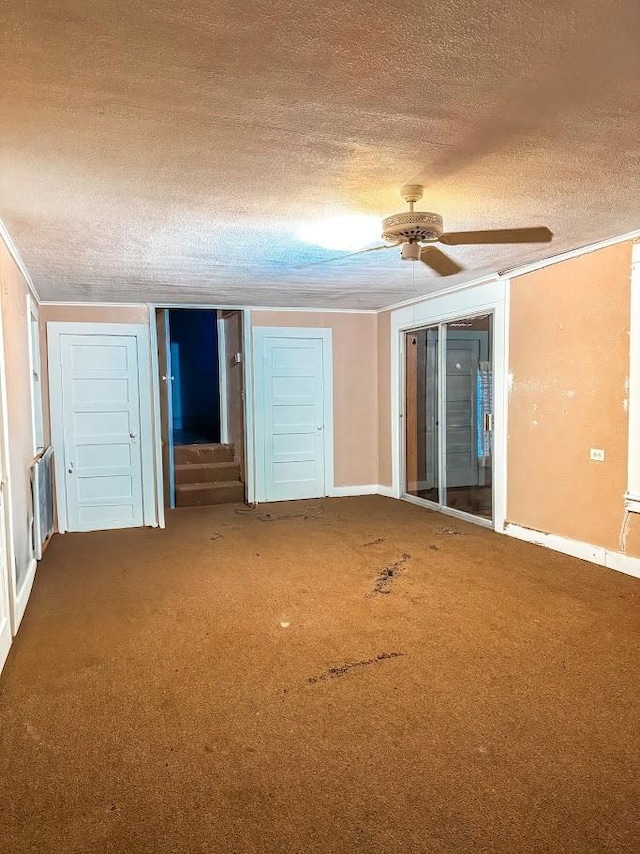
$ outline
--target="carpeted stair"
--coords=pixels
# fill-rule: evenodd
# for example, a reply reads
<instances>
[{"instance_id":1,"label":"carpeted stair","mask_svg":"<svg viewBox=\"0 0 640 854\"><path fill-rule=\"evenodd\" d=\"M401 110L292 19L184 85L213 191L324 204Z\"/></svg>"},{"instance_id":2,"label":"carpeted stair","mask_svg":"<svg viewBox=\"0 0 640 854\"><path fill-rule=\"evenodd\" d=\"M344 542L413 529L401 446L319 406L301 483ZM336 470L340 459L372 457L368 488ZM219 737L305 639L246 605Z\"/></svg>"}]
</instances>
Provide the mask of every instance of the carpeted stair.
<instances>
[{"instance_id":1,"label":"carpeted stair","mask_svg":"<svg viewBox=\"0 0 640 854\"><path fill-rule=\"evenodd\" d=\"M244 485L240 479L240 470L234 459L234 450L232 445L214 444L177 445L174 450L176 493L176 507L225 504L244 501Z\"/></svg>"}]
</instances>

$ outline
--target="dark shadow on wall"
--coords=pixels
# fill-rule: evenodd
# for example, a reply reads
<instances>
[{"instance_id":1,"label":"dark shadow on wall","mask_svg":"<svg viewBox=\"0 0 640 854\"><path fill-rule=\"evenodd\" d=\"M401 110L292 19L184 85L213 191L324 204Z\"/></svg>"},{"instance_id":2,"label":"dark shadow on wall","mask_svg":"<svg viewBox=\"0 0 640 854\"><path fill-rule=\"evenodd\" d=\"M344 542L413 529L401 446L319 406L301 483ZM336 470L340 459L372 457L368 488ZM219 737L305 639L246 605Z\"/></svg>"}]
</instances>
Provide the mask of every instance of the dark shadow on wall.
<instances>
[{"instance_id":1,"label":"dark shadow on wall","mask_svg":"<svg viewBox=\"0 0 640 854\"><path fill-rule=\"evenodd\" d=\"M217 314L215 310L183 309L170 309L169 314L172 373L174 377L173 388L173 427L175 444L191 444L201 442L216 443L220 441L220 415L217 326Z\"/></svg>"}]
</instances>

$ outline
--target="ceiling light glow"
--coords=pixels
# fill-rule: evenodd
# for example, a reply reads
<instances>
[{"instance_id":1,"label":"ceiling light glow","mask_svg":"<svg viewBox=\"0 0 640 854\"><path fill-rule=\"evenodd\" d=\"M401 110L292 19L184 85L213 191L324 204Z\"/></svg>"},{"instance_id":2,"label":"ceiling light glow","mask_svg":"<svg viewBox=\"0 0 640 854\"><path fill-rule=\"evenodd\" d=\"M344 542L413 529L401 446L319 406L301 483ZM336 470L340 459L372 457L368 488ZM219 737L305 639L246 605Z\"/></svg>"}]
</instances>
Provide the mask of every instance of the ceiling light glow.
<instances>
[{"instance_id":1,"label":"ceiling light glow","mask_svg":"<svg viewBox=\"0 0 640 854\"><path fill-rule=\"evenodd\" d=\"M340 251L355 251L366 247L372 243L380 240L381 221L375 216L350 214L338 214L319 221L304 223L297 231L298 238L304 242L316 245L326 249Z\"/></svg>"}]
</instances>

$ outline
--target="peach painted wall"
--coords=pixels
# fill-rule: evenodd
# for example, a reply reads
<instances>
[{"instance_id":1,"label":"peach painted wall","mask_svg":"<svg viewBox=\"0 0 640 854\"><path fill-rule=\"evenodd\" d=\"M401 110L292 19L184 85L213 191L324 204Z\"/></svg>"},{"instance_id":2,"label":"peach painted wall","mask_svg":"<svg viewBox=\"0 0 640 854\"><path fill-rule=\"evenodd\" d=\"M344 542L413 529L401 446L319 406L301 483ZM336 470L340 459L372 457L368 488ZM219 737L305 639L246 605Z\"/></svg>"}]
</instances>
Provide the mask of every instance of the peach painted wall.
<instances>
[{"instance_id":1,"label":"peach painted wall","mask_svg":"<svg viewBox=\"0 0 640 854\"><path fill-rule=\"evenodd\" d=\"M334 405L334 478L336 486L368 485L378 483L378 393L377 318L375 314L304 312L275 312L252 310L252 326L328 328L332 330L334 370L333 383Z\"/></svg>"},{"instance_id":2,"label":"peach painted wall","mask_svg":"<svg viewBox=\"0 0 640 854\"><path fill-rule=\"evenodd\" d=\"M593 252L511 280L510 369L512 376L508 416L508 454L507 517L510 522L618 551L622 550L622 528L625 517L624 494L627 486L628 396L630 303L631 243L625 243ZM640 528L633 513L629 523L628 544L640 556ZM590 461L590 448L605 449L605 462Z\"/></svg>"},{"instance_id":3,"label":"peach painted wall","mask_svg":"<svg viewBox=\"0 0 640 854\"><path fill-rule=\"evenodd\" d=\"M101 305L51 304L43 303L40 309L40 318L41 324L48 322L77 322L149 324L149 309L147 305L99 306Z\"/></svg>"},{"instance_id":4,"label":"peach painted wall","mask_svg":"<svg viewBox=\"0 0 640 854\"><path fill-rule=\"evenodd\" d=\"M15 558L18 589L28 570L31 557L30 540L31 499L29 470L34 454L32 431L27 310L28 286L0 237L0 291L6 372L7 414L10 457L9 466Z\"/></svg>"},{"instance_id":5,"label":"peach painted wall","mask_svg":"<svg viewBox=\"0 0 640 854\"><path fill-rule=\"evenodd\" d=\"M378 456L378 483L387 486L392 486L392 452L391 419L391 314L389 311L378 314L378 403L379 411L378 434L379 439Z\"/></svg>"}]
</instances>

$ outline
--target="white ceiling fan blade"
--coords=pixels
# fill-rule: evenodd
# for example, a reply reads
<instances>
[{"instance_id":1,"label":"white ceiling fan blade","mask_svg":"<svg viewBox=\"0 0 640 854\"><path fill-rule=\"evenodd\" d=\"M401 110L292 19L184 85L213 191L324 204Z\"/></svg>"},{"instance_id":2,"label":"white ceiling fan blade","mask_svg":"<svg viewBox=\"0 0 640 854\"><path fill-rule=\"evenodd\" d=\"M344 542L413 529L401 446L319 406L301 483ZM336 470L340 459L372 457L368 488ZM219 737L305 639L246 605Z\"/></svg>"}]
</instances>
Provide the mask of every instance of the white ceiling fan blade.
<instances>
[{"instance_id":1,"label":"white ceiling fan blade","mask_svg":"<svg viewBox=\"0 0 640 854\"><path fill-rule=\"evenodd\" d=\"M461 272L464 268L456 263L456 262L444 253L435 247L428 246L423 248L420 254L420 261L432 269L441 276L448 276Z\"/></svg>"}]
</instances>

